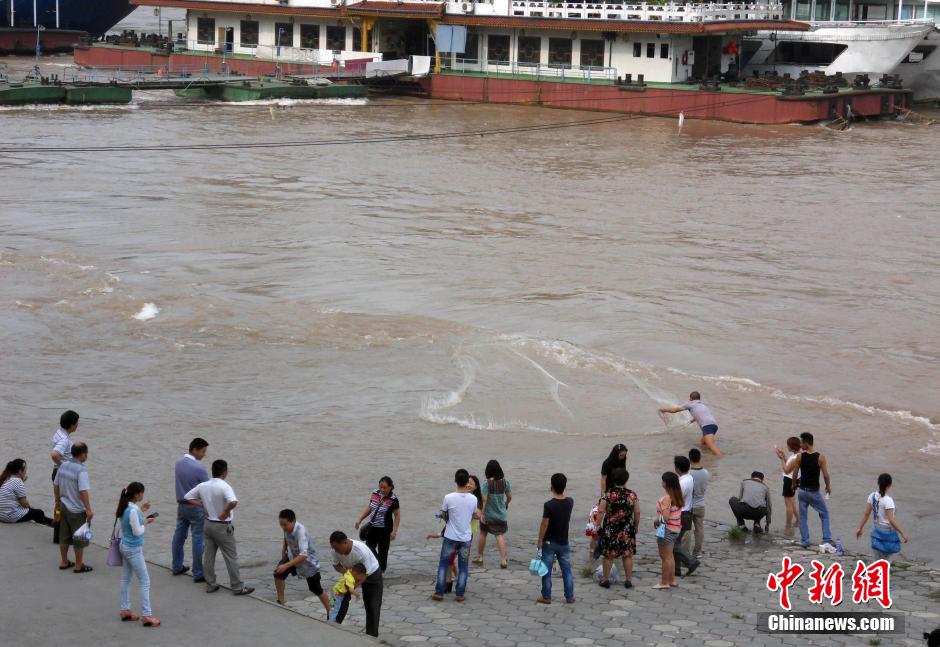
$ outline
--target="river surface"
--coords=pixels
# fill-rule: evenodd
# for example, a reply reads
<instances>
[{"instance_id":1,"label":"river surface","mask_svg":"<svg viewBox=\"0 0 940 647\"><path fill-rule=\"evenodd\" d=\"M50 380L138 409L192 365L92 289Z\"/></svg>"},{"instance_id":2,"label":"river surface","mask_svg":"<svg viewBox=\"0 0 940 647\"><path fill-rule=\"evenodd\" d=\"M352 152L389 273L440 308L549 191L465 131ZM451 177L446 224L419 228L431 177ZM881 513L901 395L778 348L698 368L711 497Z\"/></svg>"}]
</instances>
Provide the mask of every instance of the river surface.
<instances>
[{"instance_id":1,"label":"river surface","mask_svg":"<svg viewBox=\"0 0 940 647\"><path fill-rule=\"evenodd\" d=\"M534 540L551 473L565 471L576 503L574 533L595 501L600 463L613 443L628 443L631 484L644 504L644 528L673 455L698 444L698 431L677 416L665 425L655 411L699 389L718 417L723 458L705 461L712 473L707 516L732 521L726 502L753 469L766 473L774 495L774 526L783 528L779 465L772 449L791 435L810 430L831 464L833 529L852 548L866 550L854 531L879 472L893 473L898 518L912 536L904 554L927 559L935 552L940 512L934 501L940 479L940 220L940 128L871 122L837 133L818 126L759 127L688 121L680 135L675 120L647 119L490 136L330 146L134 151L139 146L361 139L379 134L443 133L594 119L593 113L396 99L197 106L154 91L121 108L41 108L0 110L0 152L0 391L3 461L23 455L31 464L30 497L48 506L48 441L64 408L83 415L76 438L89 442L94 506L105 516L128 480L141 479L162 516L148 543L148 556L168 562L174 504L172 463L196 434L210 440L209 459L227 458L238 495L239 551L261 577L278 554L277 510L293 506L322 546L333 528L349 529L379 476L393 475L403 504L402 542L418 542L437 525L432 514L458 466L481 474L488 458L499 458L515 488L510 533ZM122 152L30 152L31 147L131 146ZM653 539L644 531L639 552L655 555ZM70 61L58 56L42 60L47 72ZM5 59L9 69L29 68L29 61ZM812 540L820 541L819 521L811 516Z\"/></svg>"}]
</instances>

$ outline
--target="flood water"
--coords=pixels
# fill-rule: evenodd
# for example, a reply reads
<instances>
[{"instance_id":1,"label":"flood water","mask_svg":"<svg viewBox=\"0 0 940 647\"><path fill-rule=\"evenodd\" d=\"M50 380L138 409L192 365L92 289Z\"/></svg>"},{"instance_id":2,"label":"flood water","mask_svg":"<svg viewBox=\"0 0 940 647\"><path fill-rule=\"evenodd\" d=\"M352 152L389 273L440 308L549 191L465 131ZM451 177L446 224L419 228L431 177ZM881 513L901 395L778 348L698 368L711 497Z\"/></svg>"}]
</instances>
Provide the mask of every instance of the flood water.
<instances>
[{"instance_id":1,"label":"flood water","mask_svg":"<svg viewBox=\"0 0 940 647\"><path fill-rule=\"evenodd\" d=\"M772 447L808 430L831 462L833 529L851 549L867 549L853 533L879 472L892 472L898 519L912 536L904 554L927 559L935 552L940 510L932 503L940 480L940 317L939 128L869 122L840 133L817 126L762 127L688 121L680 135L675 120L646 119L510 134L387 143L135 152L134 147L356 139L382 134L442 133L595 119L592 113L395 99L219 105L185 104L165 92L139 93L130 107L0 109L0 157L0 390L3 461L22 455L31 464L30 497L49 507L47 445L62 410L74 407L83 416L76 438L89 442L94 507L106 512L128 480L141 479L161 516L147 556L168 563L174 500L171 464L196 434L210 440L209 459L227 458L238 496L239 550L264 578L279 549L276 511L293 506L322 546L333 528L349 530L379 476L393 475L403 506L402 542L420 542L436 525L432 514L458 466L481 474L488 458L499 457L515 489L510 534L534 539L551 473L565 471L576 503L574 533L594 502L601 461L615 442L628 443L630 480L649 516L661 473L698 441L698 430L677 419L665 426L655 411L699 389L718 415L723 459L706 461L713 474L706 515L732 522L726 501L753 469L765 471L775 496L774 526L783 528L779 465ZM131 146L122 152L30 152L33 147ZM640 542L640 554L656 554L652 538ZM820 539L818 519L811 515L812 540ZM43 59L49 70L68 58Z\"/></svg>"}]
</instances>

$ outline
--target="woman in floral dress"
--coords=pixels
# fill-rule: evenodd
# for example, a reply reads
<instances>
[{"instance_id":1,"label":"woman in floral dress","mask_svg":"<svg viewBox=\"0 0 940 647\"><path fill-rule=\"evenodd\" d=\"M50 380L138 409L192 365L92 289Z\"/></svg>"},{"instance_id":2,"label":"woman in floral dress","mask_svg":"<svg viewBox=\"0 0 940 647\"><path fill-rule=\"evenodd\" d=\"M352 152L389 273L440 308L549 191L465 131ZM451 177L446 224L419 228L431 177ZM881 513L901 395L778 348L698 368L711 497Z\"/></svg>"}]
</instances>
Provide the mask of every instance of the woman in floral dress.
<instances>
[{"instance_id":1,"label":"woman in floral dress","mask_svg":"<svg viewBox=\"0 0 940 647\"><path fill-rule=\"evenodd\" d=\"M599 515L604 518L601 552L603 559L603 574L599 585L605 588L610 588L609 578L614 559L620 558L622 562L625 589L632 588L633 555L636 549L636 530L639 525L640 508L637 496L633 491L625 487L629 477L627 469L617 468L611 472L612 487L606 494L599 504Z\"/></svg>"}]
</instances>

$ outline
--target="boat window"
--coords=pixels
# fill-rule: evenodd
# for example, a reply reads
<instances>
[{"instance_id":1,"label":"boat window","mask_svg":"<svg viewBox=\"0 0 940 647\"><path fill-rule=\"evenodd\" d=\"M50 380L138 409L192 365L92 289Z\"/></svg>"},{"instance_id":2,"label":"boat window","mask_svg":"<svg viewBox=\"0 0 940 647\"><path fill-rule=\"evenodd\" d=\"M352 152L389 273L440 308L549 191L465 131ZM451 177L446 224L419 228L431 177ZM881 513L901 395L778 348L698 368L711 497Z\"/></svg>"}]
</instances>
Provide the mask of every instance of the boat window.
<instances>
[{"instance_id":1,"label":"boat window","mask_svg":"<svg viewBox=\"0 0 940 647\"><path fill-rule=\"evenodd\" d=\"M290 23L276 22L274 31L275 37L275 45L278 45L286 47L293 47L294 24Z\"/></svg>"},{"instance_id":2,"label":"boat window","mask_svg":"<svg viewBox=\"0 0 940 647\"><path fill-rule=\"evenodd\" d=\"M655 58L655 43L648 43L647 46L646 57L649 58Z\"/></svg>"},{"instance_id":3,"label":"boat window","mask_svg":"<svg viewBox=\"0 0 940 647\"><path fill-rule=\"evenodd\" d=\"M302 24L300 27L300 47L306 49L313 49L315 50L320 48L320 25Z\"/></svg>"},{"instance_id":4,"label":"boat window","mask_svg":"<svg viewBox=\"0 0 940 647\"><path fill-rule=\"evenodd\" d=\"M478 63L480 58L480 35L471 32L467 34L467 43L463 49L463 59L465 63Z\"/></svg>"},{"instance_id":5,"label":"boat window","mask_svg":"<svg viewBox=\"0 0 940 647\"><path fill-rule=\"evenodd\" d=\"M488 63L493 64L505 64L509 63L510 39L509 35L495 35L491 34L487 36Z\"/></svg>"},{"instance_id":6,"label":"boat window","mask_svg":"<svg viewBox=\"0 0 940 647\"><path fill-rule=\"evenodd\" d=\"M905 62L910 63L916 63L924 61L937 49L937 46L929 45L917 45L908 56Z\"/></svg>"},{"instance_id":7,"label":"boat window","mask_svg":"<svg viewBox=\"0 0 940 647\"><path fill-rule=\"evenodd\" d=\"M242 46L258 46L259 25L259 21L244 20L240 22L240 39L239 44Z\"/></svg>"},{"instance_id":8,"label":"boat window","mask_svg":"<svg viewBox=\"0 0 940 647\"><path fill-rule=\"evenodd\" d=\"M353 27L353 32L352 47L353 51L364 51L363 47L362 38L362 30L358 27Z\"/></svg>"},{"instance_id":9,"label":"boat window","mask_svg":"<svg viewBox=\"0 0 940 647\"><path fill-rule=\"evenodd\" d=\"M549 59L548 57L549 66L556 68L570 68L572 61L572 40L567 38L549 38Z\"/></svg>"},{"instance_id":10,"label":"boat window","mask_svg":"<svg viewBox=\"0 0 940 647\"><path fill-rule=\"evenodd\" d=\"M660 43L660 58L665 59L669 59L669 44Z\"/></svg>"},{"instance_id":11,"label":"boat window","mask_svg":"<svg viewBox=\"0 0 940 647\"><path fill-rule=\"evenodd\" d=\"M465 47L463 54L463 61L470 63L477 63L479 56L479 35L476 33L468 33L467 36Z\"/></svg>"},{"instance_id":12,"label":"boat window","mask_svg":"<svg viewBox=\"0 0 940 647\"><path fill-rule=\"evenodd\" d=\"M540 63L540 59L541 37L537 36L520 36L518 39L518 63L523 64L532 64L536 65Z\"/></svg>"},{"instance_id":13,"label":"boat window","mask_svg":"<svg viewBox=\"0 0 940 647\"><path fill-rule=\"evenodd\" d=\"M604 52L605 46L603 40L589 40L585 39L580 41L580 68L591 68L595 67L600 68L604 66Z\"/></svg>"},{"instance_id":14,"label":"boat window","mask_svg":"<svg viewBox=\"0 0 940 647\"><path fill-rule=\"evenodd\" d=\"M848 46L844 44L832 43L823 43L792 41L780 41L775 49L767 59L768 64L792 64L812 66L830 65Z\"/></svg>"},{"instance_id":15,"label":"boat window","mask_svg":"<svg viewBox=\"0 0 940 647\"><path fill-rule=\"evenodd\" d=\"M197 42L201 44L215 44L215 40L216 36L215 31L215 19L199 17L197 20Z\"/></svg>"},{"instance_id":16,"label":"boat window","mask_svg":"<svg viewBox=\"0 0 940 647\"><path fill-rule=\"evenodd\" d=\"M761 41L749 39L742 40L741 49L741 65L742 67L746 66L761 47Z\"/></svg>"},{"instance_id":17,"label":"boat window","mask_svg":"<svg viewBox=\"0 0 940 647\"><path fill-rule=\"evenodd\" d=\"M641 57L642 53L642 44L638 42L634 42L636 43L633 43L633 57Z\"/></svg>"},{"instance_id":18,"label":"boat window","mask_svg":"<svg viewBox=\"0 0 940 647\"><path fill-rule=\"evenodd\" d=\"M345 26L327 26L326 33L326 49L336 51L343 51L346 47L346 30Z\"/></svg>"}]
</instances>

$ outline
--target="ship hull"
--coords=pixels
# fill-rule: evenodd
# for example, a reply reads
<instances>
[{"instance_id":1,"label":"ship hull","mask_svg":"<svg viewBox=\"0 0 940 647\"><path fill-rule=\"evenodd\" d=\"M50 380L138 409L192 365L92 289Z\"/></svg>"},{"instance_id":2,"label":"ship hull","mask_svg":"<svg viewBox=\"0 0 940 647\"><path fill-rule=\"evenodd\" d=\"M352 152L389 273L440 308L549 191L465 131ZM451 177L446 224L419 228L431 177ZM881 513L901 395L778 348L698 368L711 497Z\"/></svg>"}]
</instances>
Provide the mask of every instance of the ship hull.
<instances>
[{"instance_id":1,"label":"ship hull","mask_svg":"<svg viewBox=\"0 0 940 647\"><path fill-rule=\"evenodd\" d=\"M85 32L92 36L100 36L131 13L136 8L127 0L57 0L35 0L35 20L46 29L71 30ZM35 27L34 18L34 0L0 0L0 27L28 28Z\"/></svg>"}]
</instances>

